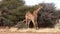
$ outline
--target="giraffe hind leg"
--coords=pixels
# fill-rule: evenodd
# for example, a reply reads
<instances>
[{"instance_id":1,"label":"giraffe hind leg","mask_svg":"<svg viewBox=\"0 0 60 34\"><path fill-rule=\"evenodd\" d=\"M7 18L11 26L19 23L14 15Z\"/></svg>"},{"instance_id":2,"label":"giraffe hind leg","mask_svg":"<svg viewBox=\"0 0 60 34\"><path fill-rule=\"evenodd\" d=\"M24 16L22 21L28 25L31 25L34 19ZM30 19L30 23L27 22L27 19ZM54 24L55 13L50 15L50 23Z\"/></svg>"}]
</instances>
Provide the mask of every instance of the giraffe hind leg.
<instances>
[{"instance_id":1,"label":"giraffe hind leg","mask_svg":"<svg viewBox=\"0 0 60 34\"><path fill-rule=\"evenodd\" d=\"M29 29L30 20L28 22L28 27Z\"/></svg>"}]
</instances>

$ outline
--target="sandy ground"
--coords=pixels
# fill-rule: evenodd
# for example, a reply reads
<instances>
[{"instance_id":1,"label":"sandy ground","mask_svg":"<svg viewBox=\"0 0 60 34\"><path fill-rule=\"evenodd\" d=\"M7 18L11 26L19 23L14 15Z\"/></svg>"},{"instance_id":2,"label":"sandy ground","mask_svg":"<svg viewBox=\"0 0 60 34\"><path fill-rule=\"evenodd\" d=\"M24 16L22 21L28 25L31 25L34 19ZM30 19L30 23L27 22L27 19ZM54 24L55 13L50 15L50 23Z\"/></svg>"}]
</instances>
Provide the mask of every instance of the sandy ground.
<instances>
[{"instance_id":1,"label":"sandy ground","mask_svg":"<svg viewBox=\"0 0 60 34\"><path fill-rule=\"evenodd\" d=\"M60 29L56 28L42 28L37 30L33 28L31 30L30 28L26 29L22 28L24 29L19 29L19 30L16 28L9 28L11 29L7 28L0 28L0 34L60 34Z\"/></svg>"},{"instance_id":2,"label":"sandy ground","mask_svg":"<svg viewBox=\"0 0 60 34\"><path fill-rule=\"evenodd\" d=\"M13 32L14 33L8 32L9 33L5 32L0 32L0 34L60 34L60 32L37 32L39 33L33 32L34 33L28 32L30 33L25 32L21 33Z\"/></svg>"},{"instance_id":3,"label":"sandy ground","mask_svg":"<svg viewBox=\"0 0 60 34\"><path fill-rule=\"evenodd\" d=\"M15 28L11 27L13 28L8 29L10 28L0 28L0 32L60 32L60 29L56 28L42 28L35 30L37 29L32 28L24 29L25 28L21 29Z\"/></svg>"}]
</instances>

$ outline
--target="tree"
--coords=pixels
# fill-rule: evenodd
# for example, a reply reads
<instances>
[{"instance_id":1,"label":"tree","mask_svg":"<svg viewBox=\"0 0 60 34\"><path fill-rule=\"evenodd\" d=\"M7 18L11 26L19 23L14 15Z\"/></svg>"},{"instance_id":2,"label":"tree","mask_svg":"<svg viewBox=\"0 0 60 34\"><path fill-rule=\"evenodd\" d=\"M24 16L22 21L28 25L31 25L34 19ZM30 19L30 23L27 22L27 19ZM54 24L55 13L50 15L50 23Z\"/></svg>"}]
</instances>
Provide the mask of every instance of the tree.
<instances>
[{"instance_id":1,"label":"tree","mask_svg":"<svg viewBox=\"0 0 60 34\"><path fill-rule=\"evenodd\" d=\"M60 19L60 9L55 11L57 12L56 13L59 19Z\"/></svg>"},{"instance_id":2,"label":"tree","mask_svg":"<svg viewBox=\"0 0 60 34\"><path fill-rule=\"evenodd\" d=\"M20 13L21 11L19 12L19 11L17 11L17 8L20 7L22 8L21 6L24 6L24 4L25 2L23 0L3 0L0 2L0 11L2 15L0 15L0 16L2 16L3 18L2 19L3 19L3 21L7 21L4 23L5 24L5 23L10 23L10 22L8 22L8 20L11 21L12 23L17 23L19 19L18 17L20 16ZM4 20L3 18L5 18L6 20ZM23 10L21 9L21 10ZM1 22L1 23L3 23ZM19 16L18 15L19 15ZM1 19L1 18L0 18Z\"/></svg>"},{"instance_id":3,"label":"tree","mask_svg":"<svg viewBox=\"0 0 60 34\"><path fill-rule=\"evenodd\" d=\"M9 27L11 24L15 25L16 23L18 23L19 21L22 21L26 17L24 15L25 15L25 13L29 10L30 11L32 12L35 7L35 6L26 6L26 5L24 5L25 2L23 0L3 0L0 2L0 14L2 14L2 15L0 15L0 17L3 17L3 18L0 18L0 19L3 19L3 21L6 21L3 23L7 25L10 24ZM8 19L10 22L8 22ZM1 23L2 23L2 22ZM7 24L6 24L7 23Z\"/></svg>"},{"instance_id":4,"label":"tree","mask_svg":"<svg viewBox=\"0 0 60 34\"><path fill-rule=\"evenodd\" d=\"M41 11L39 11L37 19L39 20L37 20L40 27L54 27L54 26L56 23L57 18L57 14L55 12L55 4L51 3L40 3L44 6L43 7Z\"/></svg>"}]
</instances>

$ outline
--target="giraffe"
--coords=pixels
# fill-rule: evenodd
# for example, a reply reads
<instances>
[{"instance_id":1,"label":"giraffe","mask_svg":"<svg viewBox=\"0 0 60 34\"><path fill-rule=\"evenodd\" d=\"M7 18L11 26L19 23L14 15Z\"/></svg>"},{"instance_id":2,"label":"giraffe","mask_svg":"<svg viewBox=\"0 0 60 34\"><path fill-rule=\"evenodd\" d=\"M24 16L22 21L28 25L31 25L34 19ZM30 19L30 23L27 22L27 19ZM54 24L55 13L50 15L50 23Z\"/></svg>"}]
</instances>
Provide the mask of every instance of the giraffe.
<instances>
[{"instance_id":1,"label":"giraffe","mask_svg":"<svg viewBox=\"0 0 60 34\"><path fill-rule=\"evenodd\" d=\"M29 28L30 21L32 21L34 26L34 28L38 29L36 28L38 28L37 19L37 15L39 11L40 9L41 11L42 6L38 6L40 7L36 10L32 12L34 13L32 13L29 11L27 12L25 16L26 22L27 27Z\"/></svg>"},{"instance_id":2,"label":"giraffe","mask_svg":"<svg viewBox=\"0 0 60 34\"><path fill-rule=\"evenodd\" d=\"M26 20L26 24L29 29L30 20L31 21L35 20L34 19L34 15L31 13L30 12L30 11L28 11L25 16Z\"/></svg>"},{"instance_id":3,"label":"giraffe","mask_svg":"<svg viewBox=\"0 0 60 34\"><path fill-rule=\"evenodd\" d=\"M37 17L39 15L37 15L39 11L43 8L43 5L39 5L37 9L33 11L34 18L34 22L35 28L38 28Z\"/></svg>"}]
</instances>

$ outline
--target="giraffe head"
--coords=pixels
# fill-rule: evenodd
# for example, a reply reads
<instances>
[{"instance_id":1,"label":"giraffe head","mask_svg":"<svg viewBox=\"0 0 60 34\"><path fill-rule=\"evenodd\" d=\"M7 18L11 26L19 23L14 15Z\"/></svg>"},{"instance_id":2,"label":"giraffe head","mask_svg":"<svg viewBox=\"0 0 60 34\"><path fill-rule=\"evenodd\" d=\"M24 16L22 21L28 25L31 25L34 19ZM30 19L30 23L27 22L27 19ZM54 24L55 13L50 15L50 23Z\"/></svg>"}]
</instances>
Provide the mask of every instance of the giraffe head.
<instances>
[{"instance_id":1,"label":"giraffe head","mask_svg":"<svg viewBox=\"0 0 60 34\"><path fill-rule=\"evenodd\" d=\"M39 8L43 8L44 6L44 4L39 4L38 6Z\"/></svg>"}]
</instances>

